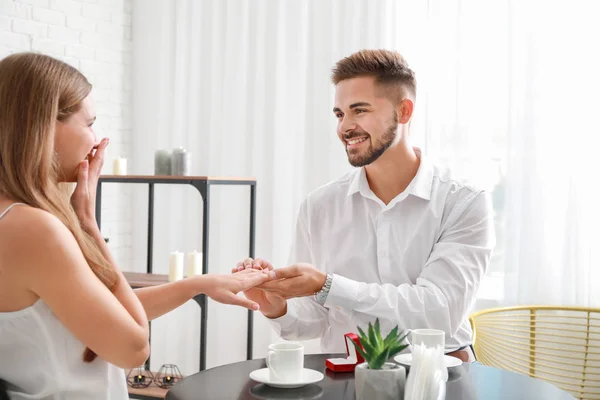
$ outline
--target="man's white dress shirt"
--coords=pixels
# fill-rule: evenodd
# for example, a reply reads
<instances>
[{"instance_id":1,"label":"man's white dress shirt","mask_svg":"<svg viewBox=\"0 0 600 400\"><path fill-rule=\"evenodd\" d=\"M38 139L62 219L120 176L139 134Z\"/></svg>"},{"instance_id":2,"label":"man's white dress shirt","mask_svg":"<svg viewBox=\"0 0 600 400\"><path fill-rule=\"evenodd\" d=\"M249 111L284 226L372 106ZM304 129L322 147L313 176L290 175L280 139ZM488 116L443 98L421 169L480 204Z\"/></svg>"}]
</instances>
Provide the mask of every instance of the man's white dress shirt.
<instances>
[{"instance_id":1,"label":"man's white dress shirt","mask_svg":"<svg viewBox=\"0 0 600 400\"><path fill-rule=\"evenodd\" d=\"M316 303L313 296L288 300L287 315L270 320L282 338L293 340L320 338L322 352L346 352L344 334L358 331L357 326L365 327L379 317L383 334L399 324L400 329L435 328L446 331L446 351L451 352L472 343L472 332L468 319L480 282L486 271L495 242L491 194L463 184L452 178L449 171L435 166L422 155L418 172L406 190L386 205L370 190L364 168L356 169L310 193L301 206L298 217L296 234L290 257L290 263L306 262L327 273L333 273L332 285L324 307Z\"/></svg>"}]
</instances>

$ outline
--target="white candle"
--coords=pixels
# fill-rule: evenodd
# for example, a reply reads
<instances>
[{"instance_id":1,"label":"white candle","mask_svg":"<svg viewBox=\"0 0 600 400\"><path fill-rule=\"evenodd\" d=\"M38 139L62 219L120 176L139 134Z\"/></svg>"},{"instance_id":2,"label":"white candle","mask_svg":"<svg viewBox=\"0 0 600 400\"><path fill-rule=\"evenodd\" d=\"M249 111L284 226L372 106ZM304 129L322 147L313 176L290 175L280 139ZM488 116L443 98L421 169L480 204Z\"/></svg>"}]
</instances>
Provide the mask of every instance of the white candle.
<instances>
[{"instance_id":1,"label":"white candle","mask_svg":"<svg viewBox=\"0 0 600 400\"><path fill-rule=\"evenodd\" d=\"M184 254L180 252L175 251L170 254L169 263L169 281L172 282L183 279Z\"/></svg>"},{"instance_id":2,"label":"white candle","mask_svg":"<svg viewBox=\"0 0 600 400\"><path fill-rule=\"evenodd\" d=\"M113 175L126 175L127 173L127 161L125 158L119 157L114 160L113 167Z\"/></svg>"},{"instance_id":3,"label":"white candle","mask_svg":"<svg viewBox=\"0 0 600 400\"><path fill-rule=\"evenodd\" d=\"M189 277L202 274L202 261L203 253L195 251L188 253L187 258L187 276Z\"/></svg>"}]
</instances>

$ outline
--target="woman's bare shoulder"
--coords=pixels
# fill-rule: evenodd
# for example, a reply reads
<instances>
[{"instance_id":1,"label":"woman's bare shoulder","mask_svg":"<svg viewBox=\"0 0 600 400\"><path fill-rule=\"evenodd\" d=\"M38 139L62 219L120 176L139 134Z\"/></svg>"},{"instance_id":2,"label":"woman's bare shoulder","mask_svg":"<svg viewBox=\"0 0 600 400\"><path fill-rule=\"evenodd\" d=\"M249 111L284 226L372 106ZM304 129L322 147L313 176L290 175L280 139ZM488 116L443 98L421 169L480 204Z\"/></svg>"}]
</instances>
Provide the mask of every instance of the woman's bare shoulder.
<instances>
[{"instance_id":1,"label":"woman's bare shoulder","mask_svg":"<svg viewBox=\"0 0 600 400\"><path fill-rule=\"evenodd\" d=\"M71 233L63 223L54 215L44 210L26 205L18 205L9 210L0 221L0 235L4 240L0 241L0 260L11 261L36 258L36 256L43 257L39 252L48 250L56 246L72 244L74 239ZM0 214L5 209L0 209Z\"/></svg>"},{"instance_id":2,"label":"woman's bare shoulder","mask_svg":"<svg viewBox=\"0 0 600 400\"><path fill-rule=\"evenodd\" d=\"M14 205L0 220L0 235L3 237L27 237L38 236L42 233L48 233L48 230L53 231L57 229L66 228L58 218L49 212L38 208L27 205ZM3 206L0 210L0 215L7 209Z\"/></svg>"}]
</instances>

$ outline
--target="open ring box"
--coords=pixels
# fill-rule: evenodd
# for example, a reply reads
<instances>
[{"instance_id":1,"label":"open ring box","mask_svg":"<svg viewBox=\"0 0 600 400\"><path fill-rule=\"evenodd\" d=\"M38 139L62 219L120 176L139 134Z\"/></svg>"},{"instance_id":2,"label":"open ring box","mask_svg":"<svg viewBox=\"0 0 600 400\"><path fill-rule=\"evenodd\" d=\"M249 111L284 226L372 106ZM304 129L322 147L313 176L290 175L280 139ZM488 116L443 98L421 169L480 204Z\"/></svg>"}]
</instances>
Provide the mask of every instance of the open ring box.
<instances>
[{"instance_id":1,"label":"open ring box","mask_svg":"<svg viewBox=\"0 0 600 400\"><path fill-rule=\"evenodd\" d=\"M346 343L347 353L348 356L345 358L331 358L326 360L326 367L332 371L337 372L350 372L354 371L357 365L363 363L364 361L363 357L358 353L353 343L353 342L362 347L359 337L353 333L348 333L344 335Z\"/></svg>"}]
</instances>

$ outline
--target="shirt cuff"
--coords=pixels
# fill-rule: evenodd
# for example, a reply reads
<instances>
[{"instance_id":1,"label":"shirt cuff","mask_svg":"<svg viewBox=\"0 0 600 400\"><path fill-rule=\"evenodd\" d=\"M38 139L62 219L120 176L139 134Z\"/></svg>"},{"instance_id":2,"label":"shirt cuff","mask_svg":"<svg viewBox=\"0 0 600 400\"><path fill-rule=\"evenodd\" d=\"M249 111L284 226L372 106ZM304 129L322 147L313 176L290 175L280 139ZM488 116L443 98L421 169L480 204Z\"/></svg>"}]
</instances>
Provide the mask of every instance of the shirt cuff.
<instances>
[{"instance_id":1,"label":"shirt cuff","mask_svg":"<svg viewBox=\"0 0 600 400\"><path fill-rule=\"evenodd\" d=\"M296 309L292 301L288 299L287 304L287 309L286 314L280 317L271 319L272 318L266 318L270 323L278 327L282 330L285 330L289 328L296 322L298 318Z\"/></svg>"},{"instance_id":2,"label":"shirt cuff","mask_svg":"<svg viewBox=\"0 0 600 400\"><path fill-rule=\"evenodd\" d=\"M350 279L339 275L333 274L333 277L330 290L324 305L327 308L337 307L352 311L355 307L358 298L359 288L359 282Z\"/></svg>"}]
</instances>

